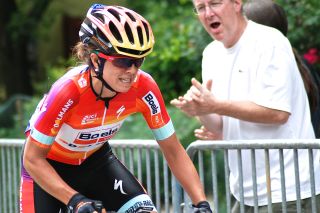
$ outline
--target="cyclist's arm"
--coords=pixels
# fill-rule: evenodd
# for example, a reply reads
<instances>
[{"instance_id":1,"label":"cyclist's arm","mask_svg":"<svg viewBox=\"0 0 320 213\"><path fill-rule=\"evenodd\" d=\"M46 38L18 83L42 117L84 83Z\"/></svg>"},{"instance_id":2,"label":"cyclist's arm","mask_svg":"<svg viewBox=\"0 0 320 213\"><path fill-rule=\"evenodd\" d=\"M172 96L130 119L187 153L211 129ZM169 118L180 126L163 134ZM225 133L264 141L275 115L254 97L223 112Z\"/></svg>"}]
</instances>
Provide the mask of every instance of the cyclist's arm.
<instances>
[{"instance_id":1,"label":"cyclist's arm","mask_svg":"<svg viewBox=\"0 0 320 213\"><path fill-rule=\"evenodd\" d=\"M205 201L206 199L203 188L196 170L191 160L187 154L184 148L180 143L175 133L169 137L165 139L158 142L161 149L166 159L171 170L180 183L186 191L190 197L193 203L197 204L201 201Z\"/></svg>"},{"instance_id":2,"label":"cyclist's arm","mask_svg":"<svg viewBox=\"0 0 320 213\"><path fill-rule=\"evenodd\" d=\"M38 184L47 192L65 204L67 204L70 199L76 192L70 186L66 184L49 163L46 159L47 154L50 148L48 147L41 147L36 144L36 142L32 141L33 139L29 136L26 143L24 153L23 160L24 166L28 172L34 180Z\"/></svg>"}]
</instances>

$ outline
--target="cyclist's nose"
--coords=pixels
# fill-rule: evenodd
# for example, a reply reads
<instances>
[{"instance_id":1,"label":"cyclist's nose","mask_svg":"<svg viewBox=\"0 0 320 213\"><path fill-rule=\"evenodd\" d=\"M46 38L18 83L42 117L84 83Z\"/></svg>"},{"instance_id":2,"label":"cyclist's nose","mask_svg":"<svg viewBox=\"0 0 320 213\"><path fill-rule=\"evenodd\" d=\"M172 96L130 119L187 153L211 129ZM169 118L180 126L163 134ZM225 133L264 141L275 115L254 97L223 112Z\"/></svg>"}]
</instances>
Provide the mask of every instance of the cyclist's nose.
<instances>
[{"instance_id":1,"label":"cyclist's nose","mask_svg":"<svg viewBox=\"0 0 320 213\"><path fill-rule=\"evenodd\" d=\"M130 68L129 66L126 70L126 72L135 74L138 70L138 69L133 63Z\"/></svg>"}]
</instances>

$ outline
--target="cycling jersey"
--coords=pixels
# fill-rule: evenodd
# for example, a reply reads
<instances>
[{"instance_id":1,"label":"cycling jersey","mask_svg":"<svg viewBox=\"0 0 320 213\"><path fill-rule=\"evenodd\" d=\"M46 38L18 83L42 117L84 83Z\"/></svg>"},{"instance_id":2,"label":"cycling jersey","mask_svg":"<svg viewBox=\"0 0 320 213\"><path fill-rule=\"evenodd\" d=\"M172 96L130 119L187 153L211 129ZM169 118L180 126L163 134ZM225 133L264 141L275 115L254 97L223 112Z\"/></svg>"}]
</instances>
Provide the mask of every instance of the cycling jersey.
<instances>
[{"instance_id":1,"label":"cycling jersey","mask_svg":"<svg viewBox=\"0 0 320 213\"><path fill-rule=\"evenodd\" d=\"M64 163L76 165L80 165L83 161L117 133L125 119L130 115L137 112L141 112L153 133L156 140L162 140L167 138L174 133L173 125L167 112L165 106L161 93L156 83L149 74L139 70L133 85L127 93L119 93L114 97L110 99L98 100L91 87L90 76L90 69L86 66L79 66L71 70L53 84L50 90L39 103L36 110L30 120L26 132L30 135L37 145L50 148L47 158Z\"/></svg>"}]
</instances>

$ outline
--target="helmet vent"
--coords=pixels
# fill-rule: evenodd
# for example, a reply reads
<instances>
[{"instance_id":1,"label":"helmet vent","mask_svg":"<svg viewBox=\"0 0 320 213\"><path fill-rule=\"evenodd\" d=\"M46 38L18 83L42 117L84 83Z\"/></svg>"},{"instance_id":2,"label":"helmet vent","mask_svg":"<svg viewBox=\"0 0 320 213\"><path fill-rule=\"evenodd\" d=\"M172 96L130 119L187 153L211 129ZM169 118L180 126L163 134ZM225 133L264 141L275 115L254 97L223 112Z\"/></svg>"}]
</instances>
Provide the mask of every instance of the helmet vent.
<instances>
[{"instance_id":1,"label":"helmet vent","mask_svg":"<svg viewBox=\"0 0 320 213\"><path fill-rule=\"evenodd\" d=\"M133 22L137 21L136 20L132 14L128 12L126 12L126 13Z\"/></svg>"},{"instance_id":2,"label":"helmet vent","mask_svg":"<svg viewBox=\"0 0 320 213\"><path fill-rule=\"evenodd\" d=\"M135 55L142 55L150 51L152 49L150 48L146 50L142 51L131 49L119 47L117 48L122 52L129 53Z\"/></svg>"},{"instance_id":3,"label":"helmet vent","mask_svg":"<svg viewBox=\"0 0 320 213\"><path fill-rule=\"evenodd\" d=\"M95 17L101 21L103 23L104 23L104 19L103 15L99 13L95 13L94 16Z\"/></svg>"},{"instance_id":4,"label":"helmet vent","mask_svg":"<svg viewBox=\"0 0 320 213\"><path fill-rule=\"evenodd\" d=\"M142 30L140 26L137 27L137 28L139 40L140 41L140 45L143 46L143 35Z\"/></svg>"},{"instance_id":5,"label":"helmet vent","mask_svg":"<svg viewBox=\"0 0 320 213\"><path fill-rule=\"evenodd\" d=\"M120 23L120 15L119 14L116 10L112 9L108 9L108 13L109 11Z\"/></svg>"},{"instance_id":6,"label":"helmet vent","mask_svg":"<svg viewBox=\"0 0 320 213\"><path fill-rule=\"evenodd\" d=\"M93 37L94 42L95 40L95 45L99 50L108 51L109 48L107 44L109 43L109 40L100 29L97 29L96 33L98 38L94 39L96 37Z\"/></svg>"},{"instance_id":7,"label":"helmet vent","mask_svg":"<svg viewBox=\"0 0 320 213\"><path fill-rule=\"evenodd\" d=\"M133 45L134 43L134 41L133 34L130 27L128 23L126 21L124 28L125 26L125 30L129 40Z\"/></svg>"},{"instance_id":8,"label":"helmet vent","mask_svg":"<svg viewBox=\"0 0 320 213\"><path fill-rule=\"evenodd\" d=\"M108 39L100 29L98 27L97 32L97 37L101 40L103 40L103 42L107 43L110 41Z\"/></svg>"},{"instance_id":9,"label":"helmet vent","mask_svg":"<svg viewBox=\"0 0 320 213\"><path fill-rule=\"evenodd\" d=\"M109 25L110 30L115 38L120 42L122 43L123 41L120 33L117 28L113 22L110 22Z\"/></svg>"},{"instance_id":10,"label":"helmet vent","mask_svg":"<svg viewBox=\"0 0 320 213\"><path fill-rule=\"evenodd\" d=\"M146 33L147 37L147 41L149 41L149 29L148 25L144 22L142 22L144 26Z\"/></svg>"}]
</instances>

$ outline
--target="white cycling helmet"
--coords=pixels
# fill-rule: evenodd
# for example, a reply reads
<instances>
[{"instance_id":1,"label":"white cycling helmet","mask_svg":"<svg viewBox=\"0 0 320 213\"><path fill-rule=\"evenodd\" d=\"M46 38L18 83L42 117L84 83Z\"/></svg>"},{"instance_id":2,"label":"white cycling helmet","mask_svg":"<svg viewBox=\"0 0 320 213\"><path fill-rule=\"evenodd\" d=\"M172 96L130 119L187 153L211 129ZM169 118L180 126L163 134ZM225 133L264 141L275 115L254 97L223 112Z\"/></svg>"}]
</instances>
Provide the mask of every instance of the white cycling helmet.
<instances>
[{"instance_id":1,"label":"white cycling helmet","mask_svg":"<svg viewBox=\"0 0 320 213\"><path fill-rule=\"evenodd\" d=\"M109 55L121 55L138 58L142 58L151 53L154 45L154 36L150 24L139 14L127 8L119 6L108 6L100 4L95 4L90 7L87 13L86 17L82 24L79 32L80 40L85 44L92 44L97 50Z\"/></svg>"}]
</instances>

